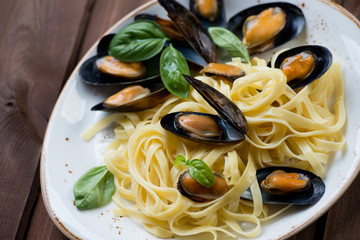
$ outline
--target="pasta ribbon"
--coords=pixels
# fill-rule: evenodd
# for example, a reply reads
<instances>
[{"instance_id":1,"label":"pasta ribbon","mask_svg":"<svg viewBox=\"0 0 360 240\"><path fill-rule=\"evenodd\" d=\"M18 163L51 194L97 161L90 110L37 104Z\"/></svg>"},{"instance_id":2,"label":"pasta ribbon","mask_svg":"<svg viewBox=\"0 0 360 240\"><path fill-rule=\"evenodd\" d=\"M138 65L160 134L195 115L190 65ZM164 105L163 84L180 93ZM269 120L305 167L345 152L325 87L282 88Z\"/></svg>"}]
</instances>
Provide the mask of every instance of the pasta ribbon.
<instances>
[{"instance_id":1,"label":"pasta ribbon","mask_svg":"<svg viewBox=\"0 0 360 240\"><path fill-rule=\"evenodd\" d=\"M241 236L251 238L258 236L261 231L261 223L274 218L287 209L289 205L273 215L268 215L268 208L263 204L259 187L255 182L256 169L268 166L288 166L309 170L322 177L326 176L326 168L332 152L342 150L345 143L341 130L346 120L343 79L340 64L334 63L328 72L315 82L295 91L287 85L285 75L278 69L267 68L265 60L254 58L251 66L243 63L238 59L234 59L230 64L238 66L247 74L233 82L222 81L203 76L197 78L215 88L231 99L239 107L246 117L249 125L249 131L245 140L239 144L217 146L184 140L164 130L160 124L161 117L170 112L181 111L194 111L217 114L203 98L195 90L191 90L189 98L185 100L173 96L160 106L153 109L137 113L116 113L108 116L82 135L87 141L109 123L115 122L119 125L114 129L116 137L105 155L105 164L115 177L117 191L113 198L118 206L114 211L115 216L128 216L142 222L145 228L155 236L165 238L176 236L191 236L199 234L209 234L215 239L220 239L222 235L234 238ZM181 195L177 188L178 177L185 170L183 166L172 166L175 159L178 154L184 155L187 159L203 159L211 169L223 175L229 187L229 191L218 199L206 202L195 202ZM241 194L250 187L254 200L251 202L240 198Z\"/></svg>"}]
</instances>

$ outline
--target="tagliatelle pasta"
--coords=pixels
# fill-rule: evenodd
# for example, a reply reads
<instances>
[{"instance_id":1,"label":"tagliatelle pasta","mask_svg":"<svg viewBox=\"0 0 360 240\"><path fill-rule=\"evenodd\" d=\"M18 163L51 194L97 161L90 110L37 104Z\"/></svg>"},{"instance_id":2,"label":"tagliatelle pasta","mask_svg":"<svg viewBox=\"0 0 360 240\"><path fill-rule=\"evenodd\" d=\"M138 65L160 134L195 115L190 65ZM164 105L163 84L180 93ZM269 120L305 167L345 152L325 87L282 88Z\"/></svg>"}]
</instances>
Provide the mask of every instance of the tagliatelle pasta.
<instances>
[{"instance_id":1,"label":"tagliatelle pasta","mask_svg":"<svg viewBox=\"0 0 360 240\"><path fill-rule=\"evenodd\" d=\"M277 214L269 215L267 207L262 202L259 186L254 184L256 169L267 166L288 166L310 170L323 178L326 173L326 168L331 152L341 150L345 143L341 130L346 121L343 80L340 64L334 63L325 75L315 82L297 91L292 90L286 83L286 78L280 70L267 67L265 61L254 57L252 66L241 63L240 59L235 59L230 64L238 66L246 72L245 76L238 79L233 83L216 80L201 75L197 78L217 89L234 102L245 115L250 128L244 141L238 144L226 145L212 145L193 142L179 138L163 129L160 124L161 117L171 112L180 111L190 111L217 114L193 88L188 99L181 99L174 96L155 108L137 113L120 113L109 115L83 135L84 139L88 140L101 129L115 120L119 126L115 128L115 140L110 144L105 156L105 164L114 175L117 190L113 198L118 206L114 211L116 216L129 216L142 222L145 228L157 237L188 236L199 234L211 234L214 239L219 239L222 234L235 238L239 236L253 238L261 232L261 223L273 218ZM182 196L176 187L179 176L186 168L172 165L178 154L184 155L186 159L203 159L212 170L223 175L230 188L226 194L213 201L199 203ZM252 191L254 201L243 200L239 197L249 187ZM278 214L287 209L285 206Z\"/></svg>"}]
</instances>

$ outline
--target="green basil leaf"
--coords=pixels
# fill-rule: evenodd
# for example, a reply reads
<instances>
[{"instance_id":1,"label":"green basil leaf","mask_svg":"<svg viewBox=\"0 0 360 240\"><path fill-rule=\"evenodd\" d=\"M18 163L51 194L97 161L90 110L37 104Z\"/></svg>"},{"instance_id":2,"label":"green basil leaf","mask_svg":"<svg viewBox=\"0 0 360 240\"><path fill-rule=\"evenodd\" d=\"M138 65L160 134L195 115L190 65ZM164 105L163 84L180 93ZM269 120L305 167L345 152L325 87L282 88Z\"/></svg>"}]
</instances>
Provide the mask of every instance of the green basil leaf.
<instances>
[{"instance_id":1,"label":"green basil leaf","mask_svg":"<svg viewBox=\"0 0 360 240\"><path fill-rule=\"evenodd\" d=\"M110 43L109 48L109 53L114 57L122 61L134 62L137 61L143 61L149 59L159 53L163 48L167 39L166 35L165 35L160 26L153 22L148 20L140 20L132 23L126 26L119 31L114 37Z\"/></svg>"},{"instance_id":2,"label":"green basil leaf","mask_svg":"<svg viewBox=\"0 0 360 240\"><path fill-rule=\"evenodd\" d=\"M190 71L186 60L183 55L171 45L165 49L162 54L160 60L160 75L163 82L168 91L179 97L187 99L190 89L190 84L184 79L183 74L190 75Z\"/></svg>"},{"instance_id":3,"label":"green basil leaf","mask_svg":"<svg viewBox=\"0 0 360 240\"><path fill-rule=\"evenodd\" d=\"M80 209L90 209L99 207L104 205L110 202L111 198L114 193L116 188L114 182L114 177L112 173L104 165L99 167L95 167L91 169L81 176L79 180L75 184L73 188L73 193L75 197L75 206Z\"/></svg>"},{"instance_id":4,"label":"green basil leaf","mask_svg":"<svg viewBox=\"0 0 360 240\"><path fill-rule=\"evenodd\" d=\"M192 159L194 160L189 160L186 165L190 166L189 167L189 172L190 176L194 178L196 181L205 187L209 188L212 187L215 183L215 177L213 173L206 163L204 161L197 159Z\"/></svg>"},{"instance_id":5,"label":"green basil leaf","mask_svg":"<svg viewBox=\"0 0 360 240\"><path fill-rule=\"evenodd\" d=\"M175 160L173 165L181 165L185 164L186 160L184 156L182 155L178 155Z\"/></svg>"},{"instance_id":6,"label":"green basil leaf","mask_svg":"<svg viewBox=\"0 0 360 240\"><path fill-rule=\"evenodd\" d=\"M225 50L233 57L241 57L243 61L244 61L250 64L250 59L248 51L246 47L237 36L227 29L226 28L218 27L209 27L209 29L208 30L213 40L217 46Z\"/></svg>"}]
</instances>

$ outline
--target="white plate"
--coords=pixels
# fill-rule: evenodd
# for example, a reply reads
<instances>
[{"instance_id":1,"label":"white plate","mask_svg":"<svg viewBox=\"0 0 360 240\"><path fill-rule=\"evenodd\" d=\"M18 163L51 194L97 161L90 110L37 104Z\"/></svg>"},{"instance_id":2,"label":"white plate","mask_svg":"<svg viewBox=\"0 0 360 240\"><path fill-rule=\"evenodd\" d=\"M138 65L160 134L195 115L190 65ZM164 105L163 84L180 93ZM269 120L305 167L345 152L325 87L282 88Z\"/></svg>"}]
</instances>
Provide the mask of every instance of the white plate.
<instances>
[{"instance_id":1,"label":"white plate","mask_svg":"<svg viewBox=\"0 0 360 240\"><path fill-rule=\"evenodd\" d=\"M114 218L112 214L113 202L102 209L79 211L74 205L74 200L72 188L77 179L86 171L92 167L103 164L102 157L106 145L108 141L109 132L103 131L88 143L83 141L79 135L106 114L97 112L91 112L90 108L104 98L100 90L86 85L79 79L78 70L82 61L95 54L95 44L89 51L70 77L57 102L49 122L44 142L41 163L41 180L43 196L48 213L58 228L68 237L74 239L82 238L87 239L157 239L145 231L141 224L128 218ZM302 0L300 1L289 1L301 7L306 17L307 25L301 36L281 47L290 47L305 44L319 44L328 47L334 55L334 60L341 63L345 79L346 105L348 117L345 132L347 144L344 152L335 154L328 171L325 183L327 187L325 195L317 204L309 207L294 207L274 220L262 225L262 234L255 239L279 239L286 238L304 228L328 210L349 186L357 174L360 167L359 150L359 138L360 114L358 107L360 100L360 68L358 68L360 60L360 24L357 19L341 7L326 0ZM155 1L151 1L128 15L112 27L108 32L116 32L120 27L131 22L134 15L139 11L166 16L165 12ZM259 3L267 3L272 1L246 0L225 0L227 17L231 16L240 10ZM189 1L179 1L185 5Z\"/></svg>"}]
</instances>

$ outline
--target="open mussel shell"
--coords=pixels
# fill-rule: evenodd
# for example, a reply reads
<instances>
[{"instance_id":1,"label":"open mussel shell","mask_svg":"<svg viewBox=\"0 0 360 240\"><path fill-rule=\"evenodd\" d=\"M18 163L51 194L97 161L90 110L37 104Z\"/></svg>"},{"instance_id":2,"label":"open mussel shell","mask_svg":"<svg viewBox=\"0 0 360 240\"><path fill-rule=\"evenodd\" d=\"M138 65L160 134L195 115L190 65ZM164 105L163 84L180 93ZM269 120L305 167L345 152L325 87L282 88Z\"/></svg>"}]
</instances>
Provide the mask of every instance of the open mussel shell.
<instances>
[{"instance_id":1,"label":"open mussel shell","mask_svg":"<svg viewBox=\"0 0 360 240\"><path fill-rule=\"evenodd\" d=\"M142 62L142 63L146 69L145 75L137 79L133 79L122 77L112 75L104 73L98 70L96 62L100 59L108 55L108 51L109 45L115 34L108 34L101 38L98 44L97 49L97 54L94 56L86 60L81 66L79 72L81 79L86 83L92 85L120 85L127 86L135 84L141 84L154 79L158 78L160 75L159 70L160 54L159 54L148 60Z\"/></svg>"},{"instance_id":2,"label":"open mussel shell","mask_svg":"<svg viewBox=\"0 0 360 240\"><path fill-rule=\"evenodd\" d=\"M173 0L157 0L160 4L167 12L169 18L173 21L177 28L183 35L186 40L199 55L203 57L206 62L216 62L217 56L216 47L210 35L206 29L202 24L198 18L189 10L177 2Z\"/></svg>"},{"instance_id":3,"label":"open mussel shell","mask_svg":"<svg viewBox=\"0 0 360 240\"><path fill-rule=\"evenodd\" d=\"M307 176L310 180L310 185L304 191L300 191L288 194L282 195L278 195L272 194L266 191L261 188L261 192L264 203L273 204L283 204L306 205L313 204L319 201L325 192L325 185L321 178L311 172L304 170L296 168L286 167L265 167L257 170L256 176L259 185L267 176L276 170L282 170L287 173L299 173ZM246 199L253 200L250 192L246 191L241 197Z\"/></svg>"},{"instance_id":4,"label":"open mussel shell","mask_svg":"<svg viewBox=\"0 0 360 240\"><path fill-rule=\"evenodd\" d=\"M159 77L160 76L159 71L159 66L160 56L158 55L141 63L145 66L146 70L145 75L138 79L133 79L122 77L120 77L104 73L99 70L98 69L96 64L97 60L108 55L104 53L100 53L90 58L83 63L79 71L81 79L86 83L92 85L122 85L126 86L135 84L139 84L150 81Z\"/></svg>"},{"instance_id":5,"label":"open mussel shell","mask_svg":"<svg viewBox=\"0 0 360 240\"><path fill-rule=\"evenodd\" d=\"M243 134L246 134L248 130L248 125L245 117L239 108L235 104L233 101L228 98L223 94L217 90L205 83L192 77L184 75L184 77L193 87L217 112L220 116L228 122L235 128Z\"/></svg>"},{"instance_id":6,"label":"open mussel shell","mask_svg":"<svg viewBox=\"0 0 360 240\"><path fill-rule=\"evenodd\" d=\"M193 141L205 143L220 144L237 143L242 141L245 139L244 134L223 119L216 115L204 113L194 112L175 112L165 115L161 120L161 126L165 129L171 132L180 137ZM188 129L183 128L179 120L180 116L185 116L187 115L194 115L206 117L210 118L215 121L220 130L219 133L221 134L214 136L210 136L200 135L192 131L186 130Z\"/></svg>"},{"instance_id":7,"label":"open mussel shell","mask_svg":"<svg viewBox=\"0 0 360 240\"><path fill-rule=\"evenodd\" d=\"M262 4L251 7L242 11L231 17L228 23L227 28L235 34L241 39L245 38L244 37L243 30L243 26L248 17L256 15L267 9L272 8L278 7L283 10L286 15L286 22L284 26L280 32L273 38L273 42L269 46L264 49L255 49L258 47L254 45L254 48L247 48L251 54L262 52L281 45L289 41L299 35L302 31L305 25L305 18L303 13L300 8L292 4L284 2L274 2L272 3Z\"/></svg>"},{"instance_id":8,"label":"open mussel shell","mask_svg":"<svg viewBox=\"0 0 360 240\"><path fill-rule=\"evenodd\" d=\"M151 82L143 85L144 88L148 88L150 90L150 94L142 98L127 103L122 105L112 107L107 105L102 102L96 105L91 108L92 111L97 111L120 112L135 112L144 110L149 109L167 100L171 95L171 94L165 87L162 83L160 77Z\"/></svg>"},{"instance_id":9,"label":"open mussel shell","mask_svg":"<svg viewBox=\"0 0 360 240\"><path fill-rule=\"evenodd\" d=\"M201 14L201 12L199 9L198 2L206 2L206 1L202 1L190 0L190 9L195 15L202 23L205 27L206 28L214 26L221 27L225 27L226 25L226 18L224 4L224 0L208 0L208 1L212 1L213 5L212 9L206 10L206 14Z\"/></svg>"},{"instance_id":10,"label":"open mussel shell","mask_svg":"<svg viewBox=\"0 0 360 240\"><path fill-rule=\"evenodd\" d=\"M181 44L188 45L188 44L182 35L177 29L174 23L169 19L165 19L161 18L156 15L149 14L145 13L142 13L135 16L135 21L140 20L149 20L158 24L166 35L171 39L172 43L175 42Z\"/></svg>"},{"instance_id":11,"label":"open mussel shell","mask_svg":"<svg viewBox=\"0 0 360 240\"><path fill-rule=\"evenodd\" d=\"M213 171L215 178L215 183L213 187L207 188L203 186L190 176L189 171L184 171L179 177L177 185L177 188L182 195L194 201L199 202L204 202L213 200L222 196L228 191L228 187L225 180L223 176Z\"/></svg>"},{"instance_id":12,"label":"open mussel shell","mask_svg":"<svg viewBox=\"0 0 360 240\"><path fill-rule=\"evenodd\" d=\"M160 25L165 33L171 40L171 42L172 46L182 53L183 56L189 61L195 63L200 66L205 66L207 63L192 47L185 39L182 34L178 31L174 24L175 29L171 29L170 25L172 25L169 23L165 25L167 26L161 26L163 25L159 24L159 19L163 20L164 21L173 21L169 19L162 19L154 15L144 13L135 16L135 20L149 20L155 22ZM176 34L181 34L182 39L179 39L178 35ZM166 45L167 46L171 43L167 42Z\"/></svg>"},{"instance_id":13,"label":"open mussel shell","mask_svg":"<svg viewBox=\"0 0 360 240\"><path fill-rule=\"evenodd\" d=\"M286 58L290 57L303 52L310 52L314 58L314 64L312 72L304 79L294 79L286 83L293 89L295 89L303 87L310 83L319 78L324 74L325 74L330 67L332 63L333 58L332 54L329 49L325 47L317 45L306 45L290 49L279 54L275 60L274 65L275 68L280 68L281 65Z\"/></svg>"},{"instance_id":14,"label":"open mussel shell","mask_svg":"<svg viewBox=\"0 0 360 240\"><path fill-rule=\"evenodd\" d=\"M244 76L245 72L241 69L239 67L222 63L209 63L208 65L203 68L200 72L203 75L211 77L215 79L225 79L230 81L233 82L237 79Z\"/></svg>"}]
</instances>

